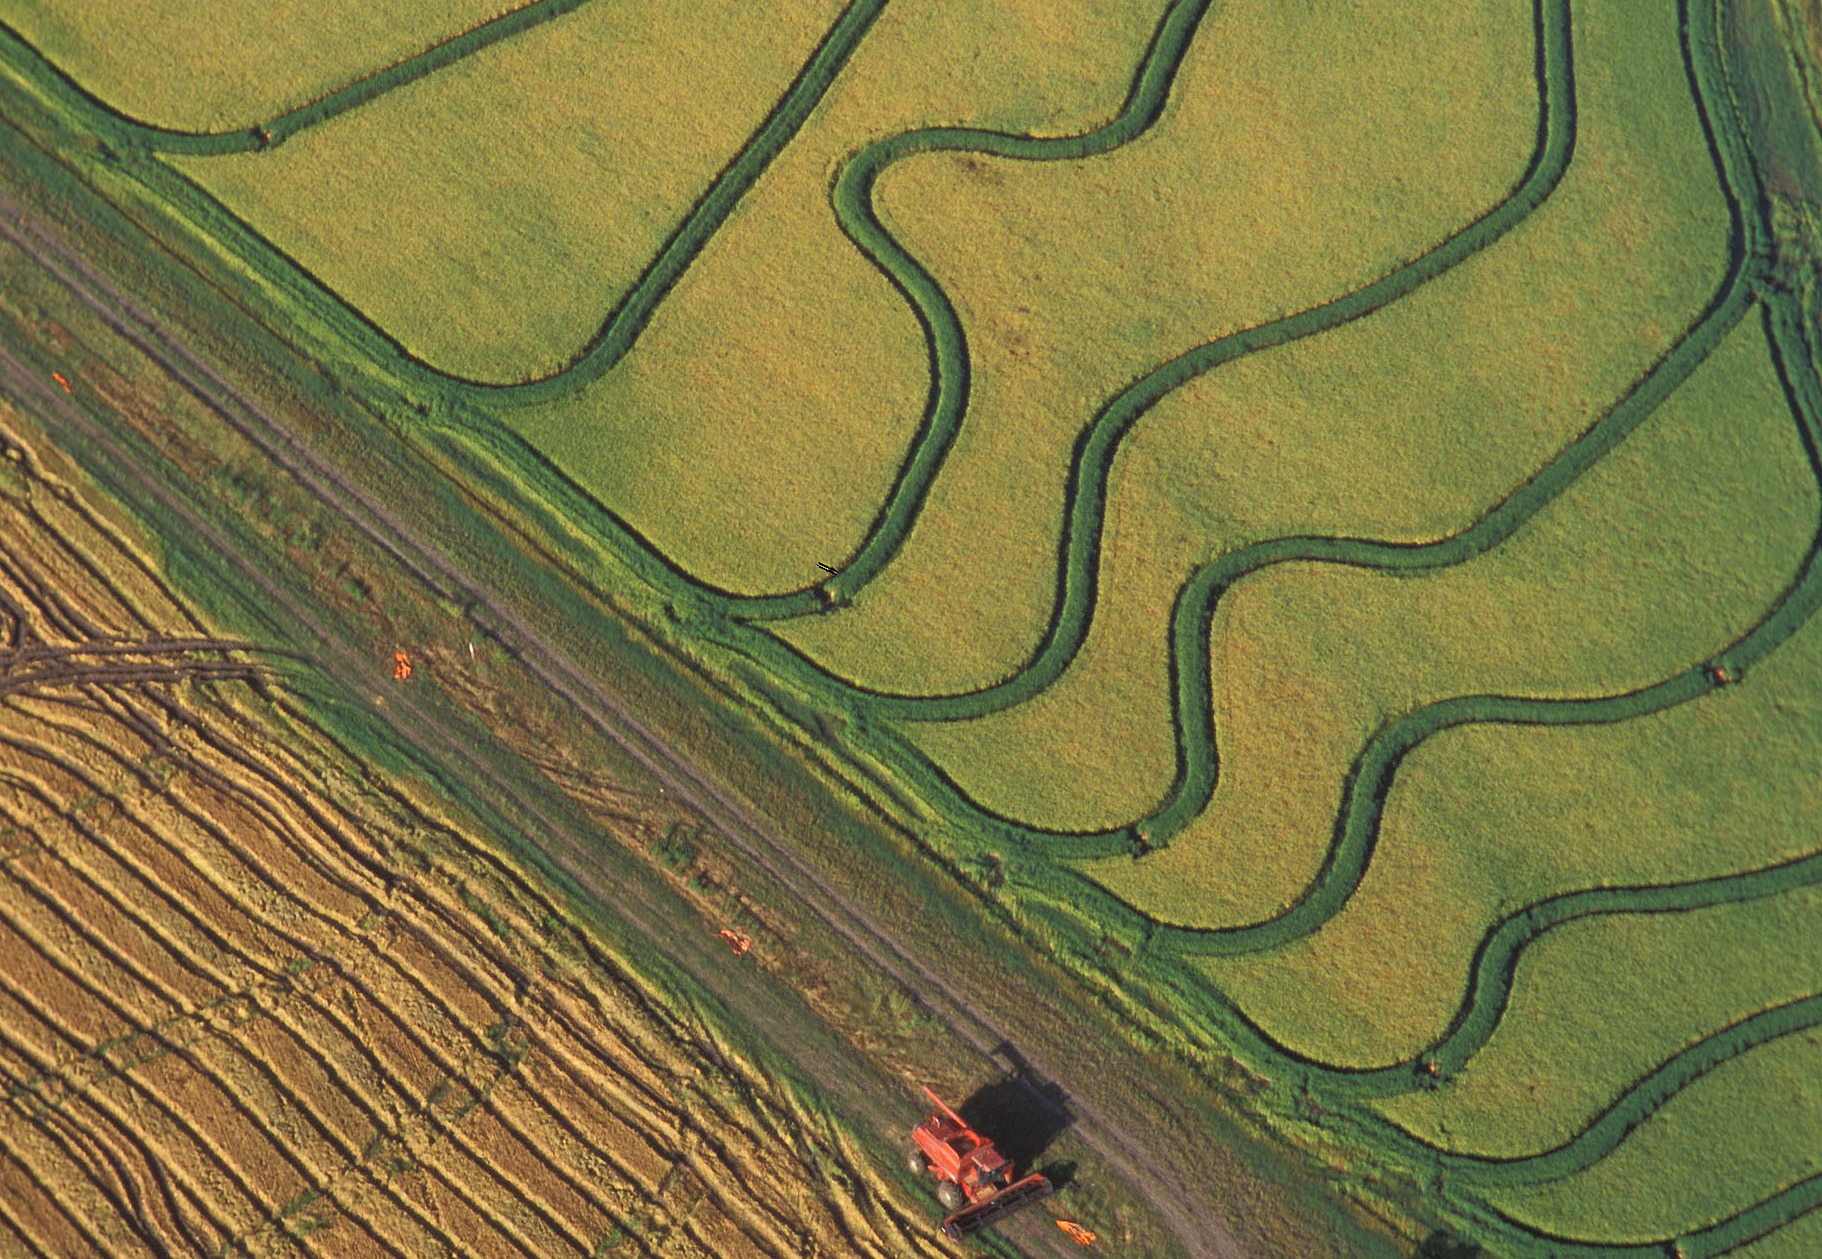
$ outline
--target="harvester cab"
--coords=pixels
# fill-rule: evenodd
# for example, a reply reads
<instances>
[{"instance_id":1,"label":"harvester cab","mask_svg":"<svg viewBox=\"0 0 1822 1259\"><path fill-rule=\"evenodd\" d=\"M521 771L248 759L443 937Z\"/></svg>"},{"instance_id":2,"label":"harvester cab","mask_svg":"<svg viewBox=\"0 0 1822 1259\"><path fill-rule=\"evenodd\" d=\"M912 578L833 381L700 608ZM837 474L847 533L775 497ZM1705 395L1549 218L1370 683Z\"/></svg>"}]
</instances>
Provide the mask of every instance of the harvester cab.
<instances>
[{"instance_id":1,"label":"harvester cab","mask_svg":"<svg viewBox=\"0 0 1822 1259\"><path fill-rule=\"evenodd\" d=\"M908 1163L913 1173L935 1175L939 1200L952 1214L938 1226L945 1235L957 1240L984 1228L999 1219L1050 1194L1052 1186L1044 1176L1035 1173L1013 1182L1011 1162L927 1087L923 1090L937 1110L914 1129Z\"/></svg>"}]
</instances>

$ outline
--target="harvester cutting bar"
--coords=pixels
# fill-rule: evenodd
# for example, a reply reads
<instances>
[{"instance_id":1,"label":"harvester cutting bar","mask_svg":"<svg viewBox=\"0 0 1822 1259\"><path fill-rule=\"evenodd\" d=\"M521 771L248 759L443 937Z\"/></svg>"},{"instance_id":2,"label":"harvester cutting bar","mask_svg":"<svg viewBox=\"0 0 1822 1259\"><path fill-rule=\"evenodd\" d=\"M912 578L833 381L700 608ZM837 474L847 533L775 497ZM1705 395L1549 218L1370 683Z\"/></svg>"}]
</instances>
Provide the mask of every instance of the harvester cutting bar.
<instances>
[{"instance_id":1,"label":"harvester cutting bar","mask_svg":"<svg viewBox=\"0 0 1822 1259\"><path fill-rule=\"evenodd\" d=\"M941 1222L940 1231L949 1238L958 1240L987 1227L998 1220L1049 1195L1053 1191L1050 1182L1042 1174L1032 1173L989 1198L964 1208Z\"/></svg>"}]
</instances>

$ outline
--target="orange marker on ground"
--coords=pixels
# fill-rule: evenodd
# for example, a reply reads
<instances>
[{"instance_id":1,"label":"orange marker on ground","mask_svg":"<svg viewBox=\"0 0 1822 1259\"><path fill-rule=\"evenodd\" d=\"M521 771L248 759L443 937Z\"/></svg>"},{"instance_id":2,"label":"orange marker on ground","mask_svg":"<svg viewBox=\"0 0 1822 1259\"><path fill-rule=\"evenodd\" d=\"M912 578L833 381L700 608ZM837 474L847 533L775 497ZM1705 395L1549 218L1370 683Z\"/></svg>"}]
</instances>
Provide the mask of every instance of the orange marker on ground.
<instances>
[{"instance_id":1,"label":"orange marker on ground","mask_svg":"<svg viewBox=\"0 0 1822 1259\"><path fill-rule=\"evenodd\" d=\"M393 676L395 680L402 681L409 679L412 673L412 665L408 656L403 650L396 650L393 654Z\"/></svg>"},{"instance_id":2,"label":"orange marker on ground","mask_svg":"<svg viewBox=\"0 0 1822 1259\"><path fill-rule=\"evenodd\" d=\"M737 955L744 955L751 947L751 939L744 934L730 928L723 928L718 933L719 937L728 943L733 952Z\"/></svg>"},{"instance_id":3,"label":"orange marker on ground","mask_svg":"<svg viewBox=\"0 0 1822 1259\"><path fill-rule=\"evenodd\" d=\"M61 386L66 393L73 393L70 382L60 373L52 372L52 379Z\"/></svg>"},{"instance_id":4,"label":"orange marker on ground","mask_svg":"<svg viewBox=\"0 0 1822 1259\"><path fill-rule=\"evenodd\" d=\"M1092 1245L1098 1240L1098 1235L1091 1231L1072 1221L1057 1219L1057 1226L1069 1237L1079 1245L1085 1247Z\"/></svg>"}]
</instances>

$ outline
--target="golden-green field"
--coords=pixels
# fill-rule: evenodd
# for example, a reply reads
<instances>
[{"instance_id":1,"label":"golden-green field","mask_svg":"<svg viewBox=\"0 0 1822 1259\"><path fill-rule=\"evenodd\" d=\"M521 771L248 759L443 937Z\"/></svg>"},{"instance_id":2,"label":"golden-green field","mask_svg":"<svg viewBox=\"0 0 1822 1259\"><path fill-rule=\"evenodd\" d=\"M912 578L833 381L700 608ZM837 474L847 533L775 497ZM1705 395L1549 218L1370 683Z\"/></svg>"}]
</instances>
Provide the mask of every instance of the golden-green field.
<instances>
[{"instance_id":1,"label":"golden-green field","mask_svg":"<svg viewBox=\"0 0 1822 1259\"><path fill-rule=\"evenodd\" d=\"M348 14L0 1L0 116L161 240L211 294L321 367L329 395L371 417L373 485L415 486L536 557L539 607L614 606L719 696L692 724L802 761L823 821L872 810L892 844L802 832L790 860L817 871L853 863L882 895L936 869L943 894L905 893L935 924L978 909L1097 1001L1110 1079L1168 1063L1330 1171L1332 1185L1414 1241L1445 1229L1507 1259L1802 1259L1822 1218L1822 847L1822 628L1822 115L1808 21L1793 0L1498 0L1275 4L1260 0L808 0L780 7L547 0L507 12L396 1ZM580 648L595 622L566 610L538 628ZM994 971L972 958L950 976L958 992Z\"/></svg>"}]
</instances>

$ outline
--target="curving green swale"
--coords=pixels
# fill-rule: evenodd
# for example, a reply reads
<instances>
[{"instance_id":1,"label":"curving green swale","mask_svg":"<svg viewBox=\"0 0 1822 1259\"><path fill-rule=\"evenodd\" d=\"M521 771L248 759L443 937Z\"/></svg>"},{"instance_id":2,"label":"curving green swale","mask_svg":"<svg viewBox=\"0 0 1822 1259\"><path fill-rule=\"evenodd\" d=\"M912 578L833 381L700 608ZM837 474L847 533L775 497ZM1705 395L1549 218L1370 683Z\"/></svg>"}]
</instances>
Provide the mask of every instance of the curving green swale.
<instances>
[{"instance_id":1,"label":"curving green swale","mask_svg":"<svg viewBox=\"0 0 1822 1259\"><path fill-rule=\"evenodd\" d=\"M76 5L43 0L0 0L0 30L8 30L106 106L149 126L183 132L243 132L275 114L303 104L523 5L509 0L443 0L432 6L417 0L366 0L356 5L318 0L263 0L255 5L234 0L198 0L153 4L123 0L88 0Z\"/></svg>"},{"instance_id":2,"label":"curving green swale","mask_svg":"<svg viewBox=\"0 0 1822 1259\"><path fill-rule=\"evenodd\" d=\"M1701 659L1747 627L1790 579L1813 533L1815 488L1757 322L1749 320L1665 408L1500 546L1465 564L1413 579L1333 565L1281 565L1236 584L1222 600L1209 645L1221 766L1213 800L1160 853L1093 866L1093 874L1147 915L1192 926L1230 925L1264 918L1309 882L1326 851L1344 782L1363 742L1390 717L1433 699L1485 690L1561 696L1629 689ZM1032 824L1064 830L1114 826L1149 812L1170 789L1173 759L1169 680L1161 663L1144 707L1061 684L1021 710L967 726L933 725L914 737L983 806ZM1121 713L1098 738L1091 720L1095 710ZM1138 672L1130 668L1098 673L1118 685Z\"/></svg>"},{"instance_id":3,"label":"curving green swale","mask_svg":"<svg viewBox=\"0 0 1822 1259\"><path fill-rule=\"evenodd\" d=\"M1740 1203L1756 1201L1822 1173L1822 1036L1814 1028L1777 1038L1729 1060L1674 1095L1597 1164L1572 1176L1534 1187L1491 1190L1486 1197L1495 1208L1533 1231L1595 1240L1639 1242L1692 1233L1734 1212Z\"/></svg>"},{"instance_id":4,"label":"curving green swale","mask_svg":"<svg viewBox=\"0 0 1822 1259\"><path fill-rule=\"evenodd\" d=\"M1812 1210L1764 1236L1729 1252L1729 1259L1812 1259L1822 1252L1822 1208Z\"/></svg>"},{"instance_id":5,"label":"curving green swale","mask_svg":"<svg viewBox=\"0 0 1822 1259\"><path fill-rule=\"evenodd\" d=\"M171 162L417 357L462 376L505 382L554 372L577 353L726 163L762 121L840 9L838 0L797 6L789 21L739 2L637 6L607 1L582 6L306 130L269 149L216 157L172 157Z\"/></svg>"},{"instance_id":6,"label":"curving green swale","mask_svg":"<svg viewBox=\"0 0 1822 1259\"><path fill-rule=\"evenodd\" d=\"M1639 1077L1713 1031L1766 1009L1822 992L1822 953L1811 946L1822 934L1822 863L1812 862L1802 876L1812 880L1789 890L1685 912L1599 914L1577 918L1545 932L1528 945L1518 959L1507 1005L1488 1042L1438 1088L1390 1098L1376 1108L1399 1126L1439 1148L1496 1158L1518 1158L1565 1143ZM1743 1121L1758 1111L1755 1104L1743 1110Z\"/></svg>"},{"instance_id":7,"label":"curving green swale","mask_svg":"<svg viewBox=\"0 0 1822 1259\"><path fill-rule=\"evenodd\" d=\"M1067 615L1092 609L1081 651L1062 670L1057 652L1007 686L955 700L896 705L906 715L952 718L1037 696L983 722L913 728L916 741L944 768L965 766L964 789L1058 759L1080 777L1059 801L1040 783L997 782L981 800L988 808L1049 829L1096 829L1142 817L1168 792L1177 754L1167 629L1182 584L1207 559L1263 539L1304 532L1421 541L1458 532L1595 421L1686 328L1719 283L1725 259L1727 214L1692 104L1663 105L1684 78L1674 26L1634 10L1575 6L1575 156L1559 188L1518 227L1482 253L1367 319L1221 367L1186 386L1139 420L1115 460L1102 558L1088 594L1065 599ZM1646 112L1678 122L1647 147L1633 120ZM1072 545L1096 538L1084 527L1070 531ZM1310 805L1332 810L1332 794Z\"/></svg>"},{"instance_id":8,"label":"curving green swale","mask_svg":"<svg viewBox=\"0 0 1822 1259\"><path fill-rule=\"evenodd\" d=\"M1175 842L1186 848L1215 783L1209 620L1244 618L1253 596L1245 592L1326 583L1375 589L1399 584L1412 605L1525 546L1600 487L1603 477L1624 475L1631 459L1715 372L1733 382L1729 406L1743 406L1770 385L1762 362L1755 373L1728 376L1755 318L1739 324L1757 296L1782 340L1788 395L1774 409L1807 405L1813 413L1814 381L1790 365L1806 361L1796 298L1769 284L1758 192L1729 128L1711 37L1716 15L1700 0L1673 14L1605 0L1538 5L1540 91L1547 103L1532 166L1512 198L1439 248L1379 283L1314 310L1202 347L1160 365L1105 403L1075 451L1055 471L1064 478L1068 527L1057 537L1058 554L1035 548L1060 609L1032 668L1006 685L959 697L874 699L819 679L786 650L768 650L755 627L728 618L759 622L811 612L822 604L820 592L802 591L776 598L729 597L813 580L816 558L842 566L832 592L857 599L855 612L894 557L916 570L918 533L963 527L937 474L965 472L970 358L962 353L962 314L970 331L992 323L972 304L983 299L950 273L943 259L960 247L919 203L999 165L1041 183L1066 168L1035 170L991 158L948 156L924 152L929 146L1050 159L1065 155L1057 141L950 129L893 135L910 122L929 121L929 114L879 118L877 129L840 148L783 147L874 17L890 33L908 4L857 3L848 10L758 135L614 311L579 359L547 378L522 387L488 391L387 357L388 347L362 342L423 392L417 406L462 424L514 460L528 485L573 496L576 487L539 476L537 461L481 413L490 402L549 450L566 450L567 468L609 479L588 485L643 498L654 534L642 540L603 526L618 545L641 556L693 629L737 644L795 676L820 704L853 718L852 730L871 749L907 765L922 792L958 824L955 844L1009 848L1007 903L1014 903L1029 886L1133 944L1128 951L1135 982L1161 981L1181 992L1195 992L1195 972L1179 967L1179 954L1265 952L1259 974L1301 956L1357 956L1336 945L1409 932L1393 943L1408 950L1420 931L1442 923L1442 906L1471 909L1444 923L1436 950L1448 964L1396 973L1378 961L1368 961L1370 979L1389 1010L1388 994L1427 1015L1431 1032L1445 1031L1438 1060L1445 1066L1445 1088L1467 1087L1477 1053L1493 1054L1504 1001L1485 996L1496 990L1499 970L1548 958L1556 933L1618 921L1585 917L1718 904L1774 881L1772 870L1723 881L1589 891L1564 890L1609 877L1566 839L1554 868L1526 866L1510 831L1475 835L1476 851L1464 861L1406 870L1404 889L1454 891L1454 902L1385 896L1378 880L1400 870L1397 853L1427 799L1443 829L1429 851L1449 852L1478 810L1511 821L1523 818L1523 802L1543 796L1555 753L1511 752L1561 738L1643 732L1647 739L1660 718L1738 714L1742 701L1767 685L1803 640L1784 642L1820 597L1811 572L1782 590L1754 586L1773 566L1766 556L1782 551L1787 579L1814 557L1813 543L1778 523L1809 513L1814 501L1773 475L1772 527L1737 525L1739 483L1764 478L1774 463L1781 474L1802 461L1772 458L1791 435L1755 447L1751 432L1715 433L1717 473L1704 491L1685 465L1678 491L1686 518L1705 519L1722 537L1669 529L1658 544L1676 564L1710 563L1731 595L1691 596L1689 622L1635 641L1598 642L1608 652L1600 661L1546 644L1536 660L1519 659L1494 635L1486 654L1518 670L1509 695L1450 695L1448 686L1375 692L1382 722L1360 724L1336 758L1359 768L1331 797L1328 808L1340 816L1326 842L1287 853L1276 875L1287 890L1236 930L1144 929L1130 908L1050 861L1054 855L1108 853ZM1726 1065L1756 1059L1765 1047L1813 1027L1821 1012L1813 998L1719 1030L1675 1054L1621 1097L1619 1104L1559 1149L1521 1160L1491 1164L1465 1155L1432 1156L1419 1141L1384 1127L1358 1102L1411 1091L1418 1082L1409 1060L1380 1071L1346 1072L1333 1063L1301 1062L1208 994L1213 1017L1233 1020L1231 1041L1272 1072L1295 1072L1311 1098L1340 1111L1335 1121L1363 1132L1394 1164L1441 1170L1435 1185L1448 1210L1487 1220L1493 1234L1564 1255L1668 1254L1665 1229L1699 1227L1689 1253L1705 1257L1745 1241L1818 1202L1821 1180L1782 1189L1741 1182L1716 1199L1711 1212L1686 1224L1635 1219L1634 1253L1603 1243L1611 1220L1571 1221L1574 1195L1552 1199L1559 1222L1515 1225L1484 1216L1484 1197L1542 1175L1593 1185L1591 1200L1623 1201L1619 1183L1596 1182L1585 1170L1633 1148L1625 1128L1662 1106L1706 1086ZM1119 736L1077 774L1076 790L1099 791L1127 771L1142 791L1129 815L1142 817L1138 827L1116 823L1102 833L1058 839L981 811L978 803L938 778L890 728L891 721L919 716L962 720L1028 699L1048 686L1059 696L1096 667L1104 674L1088 695L1150 669L1149 702L1157 719L1116 728ZM1145 54L1146 29L1130 11L1098 46L1120 73L1084 74L1079 117L1034 93L1030 83L1002 73L993 82L999 92L978 114L945 120L1057 136L1088 128L1109 152L1080 163L1138 159L1145 143L1164 141L1176 73L1172 56L1157 55L1187 39L1202 6L1180 2L1164 9L1159 37ZM664 454L659 471L647 467L631 477L632 493L621 470L637 460L615 461L611 442L590 445L590 426L606 416L630 424L705 380L765 365L751 332L745 358L719 356L736 338L728 312L769 315L780 308L777 293L749 277L766 269L818 266L812 290L841 291L844 309L810 312L805 300L788 317L817 338L791 344L811 365L770 375L751 394L730 389L708 406L665 416L652 455ZM788 179L819 192L836 179L838 220L892 274L889 280L823 228L779 254L728 251L716 272L717 228L750 186L757 198L764 184L757 173L773 161L801 160ZM1337 1029L1305 1019L1292 1004L1274 1010L1277 1032L1312 1051L1361 1062L1420 1046L1411 1028L1362 1018ZM986 661L1010 642L1030 643L1033 627L1044 620L1044 582L1025 578L1028 603L1007 599L1004 623L1015 628L992 645L955 642L955 623L873 640L875 654L897 649L924 653L906 667L927 668L937 652ZM1238 444L1197 426L1209 411L1242 412L1249 391L1284 405L1242 419L1260 439L1298 434L1284 464L1269 457L1231 465L1251 496L1199 479ZM686 474L701 474L696 507L740 486L756 459L783 454L786 464L752 501L704 523L659 501ZM1536 599L1496 605L1499 629L1538 631L1547 610L1578 628L1606 629L1598 615L1568 616L1577 592L1551 590L1532 579ZM1312 633L1282 609L1249 631L1271 652L1320 634L1332 608L1349 599L1320 593L1304 598ZM1715 214L1714 181L1691 155L1702 156L1700 123L1666 129L1665 118L1687 117L1690 90L1720 120L1709 138L1735 201L1730 243L1727 207ZM1638 878L1653 882L1739 866L1752 853L1713 843L1669 854ZM1462 747L1480 758L1457 775L1464 782L1483 769L1481 799L1438 806L1423 766ZM872 366L870 389L884 402L862 418L835 395L802 396L804 385ZM1615 81L1658 73L1656 92L1638 96L1639 109L1602 130L1594 105ZM703 306L669 324L660 298L702 300L710 288L746 287L717 326L692 322ZM747 421L740 400L786 400L794 407L777 426L712 432L714 419ZM645 346L638 343L642 328L687 371L671 376L655 370L621 392ZM1069 717L1106 727L1108 709L1080 699L1043 711L1035 702L1009 711L1039 713L1041 725ZM1479 448L1445 426L1492 414L1524 415L1530 420L1487 435ZM1746 666L1754 681L1745 690L1718 694L1701 666L1711 653L1730 666ZM1686 82L1657 54L1678 17L1693 36ZM1357 674L1372 673L1375 659L1360 635L1341 635L1333 655ZM1410 468L1437 464L1436 448L1475 449L1448 477L1416 484ZM1212 677L1223 714L1243 702L1233 664L1216 658ZM1690 318L1712 290L1713 300L1693 331L1611 411L1605 410L1690 325ZM1736 324L1741 330L1658 417L1651 413ZM1360 570L1312 578L1310 561L1425 575L1419 581L1366 576ZM1325 424L1335 413L1411 421L1404 431ZM1137 561L1190 537L1166 573L1148 575ZM859 455L826 472L810 474L821 442ZM1346 495L1326 496L1321 465L1353 468ZM1135 325L1109 330L1097 343L1113 361L1122 338L1154 335ZM1400 338L1376 331L1415 310L1404 334L1420 351L1398 360ZM1723 798L1730 788L1684 762L1683 780ZM731 435L764 432L773 445L736 458ZM1615 754L1603 791L1639 790L1626 782L1627 757ZM1435 349L1447 336L1483 353L1440 362ZM1678 248L1705 262L1676 271L1653 266ZM994 343L995 377L1014 370L1016 346ZM1550 44L1572 12L1577 48L1574 76L1565 40ZM1319 676L1325 662L1314 657L1284 679L1297 684ZM834 554L771 556L766 548L841 549L845 562ZM1624 548L1627 535L1577 543L1584 558L1605 544ZM1105 824L1107 800L1091 801L1083 826ZM1169 872L1161 853L1120 868ZM1605 698L1582 698L1594 684L1635 685ZM1393 623L1407 604L1394 599L1379 606L1377 618ZM1563 1098L1557 1118L1587 1106L1590 1093ZM1676 186L1654 205L1647 196L1655 175ZM1129 640L1142 649L1134 655L1107 654L1096 633L1122 648ZM1733 515L1707 517L1700 511L1705 491ZM1370 443L1373 457L1356 466L1337 456ZM1710 1010L1692 1011L1679 1034L1684 1044ZM1163 766L1149 786L1128 770L1135 764ZM1451 285L1484 285L1477 299L1451 298ZM1569 124L1571 95L1582 101L1583 135ZM1787 802L1773 783L1757 783L1768 806ZM942 569L926 567L926 595L934 602ZM1454 595L1457 611L1477 611L1495 605ZM1606 195L1585 195L1590 170L1605 180ZM1666 774L1678 765L1675 747L1658 747ZM1241 775L1237 764L1221 763L1224 791ZM1016 7L1039 30L1043 6ZM1210 963L1221 974L1241 974L1251 964ZM1725 252L1732 264L1716 290L1719 268L1710 264ZM1565 292L1563 275L1591 281L1579 292ZM1467 963L1477 939L1489 972ZM1636 565L1628 595L1651 585ZM1652 854L1635 845L1624 850L1644 868ZM1487 782L1512 774L1519 787L1487 789ZM1659 792L1683 822L1677 798L1648 783L1644 790ZM845 358L816 358L827 345L845 346ZM1399 306L1362 320L1346 323L1396 298ZM1555 730L1518 729L1527 725L1601 723ZM1266 861L1250 857L1234 865L1249 875ZM683 569L721 590L692 589ZM924 394L923 357L934 370L934 385ZM861 138L868 142L853 162L839 163ZM1600 323L1633 309L1637 323ZM1458 996L1457 1022L1448 1024L1449 996ZM934 99L962 80L946 80L929 92ZM666 568L648 544L656 540L673 567ZM1323 333L1294 349L1283 348L1290 339ZM1649 1159L1626 1174L1650 1178ZM1695 654L1665 665L1679 645ZM1620 610L1642 615L1643 595ZM1326 999L1319 983L1308 987L1312 1003ZM1598 328L1583 347L1574 329ZM1288 876L1300 861L1307 889ZM969 195L989 201L1000 193L974 188ZM1497 263L1506 267L1502 281L1487 280ZM1382 836L1379 798L1389 793ZM1734 614L1759 599L1743 624ZM1122 107L1120 92L1130 81L1134 94ZM1526 834L1546 834L1547 827L1519 825ZM833 416L801 429L804 416ZM1573 445L1563 444L1605 412ZM822 625L838 627L844 614L832 614ZM1598 819L1633 828L1637 819ZM579 305L572 312L574 326L585 326ZM1439 662L1464 673L1461 658ZM899 299L910 298L922 327ZM1604 37L1609 51L1589 58ZM1547 665L1573 665L1545 677Z\"/></svg>"},{"instance_id":9,"label":"curving green swale","mask_svg":"<svg viewBox=\"0 0 1822 1259\"><path fill-rule=\"evenodd\" d=\"M895 286L845 235L829 198L829 177L862 146L923 122L965 123L1024 133L1067 134L1094 129L1118 114L1164 5L988 0L892 0L805 125L707 243L622 360L586 390L515 409L506 417L519 434L680 568L712 586L750 594L808 585L861 544L919 432L929 386L929 358L917 317Z\"/></svg>"},{"instance_id":10,"label":"curving green swale","mask_svg":"<svg viewBox=\"0 0 1822 1259\"><path fill-rule=\"evenodd\" d=\"M1483 930L1501 915L1544 894L1607 882L1626 884L1715 875L1791 857L1815 842L1803 819L1815 816L1821 758L1813 738L1822 678L1822 630L1811 624L1755 667L1752 687L1617 725L1549 729L1487 725L1451 729L1422 745L1406 760L1390 795L1371 865L1349 902L1317 932L1270 954L1213 963L1228 990L1304 1051L1336 1061L1374 1063L1424 1047L1446 1025Z\"/></svg>"},{"instance_id":11,"label":"curving green swale","mask_svg":"<svg viewBox=\"0 0 1822 1259\"><path fill-rule=\"evenodd\" d=\"M1499 203L1524 176L1538 128L1532 14L1511 2L1398 5L1331 22L1301 8L1248 0L1211 9L1187 49L1159 123L1114 151L1079 160L1011 161L969 152L913 155L882 174L873 195L883 222L948 293L967 335L969 394L955 442L899 554L844 610L779 626L783 638L833 673L871 689L913 693L969 690L1007 677L1033 652L1050 614L1072 445L1103 403L1163 361L1199 344L1315 305L1386 275ZM1436 153L1462 154L1442 178L1430 177Z\"/></svg>"}]
</instances>

